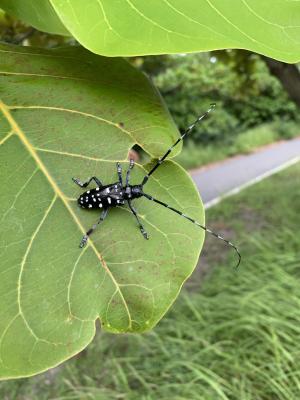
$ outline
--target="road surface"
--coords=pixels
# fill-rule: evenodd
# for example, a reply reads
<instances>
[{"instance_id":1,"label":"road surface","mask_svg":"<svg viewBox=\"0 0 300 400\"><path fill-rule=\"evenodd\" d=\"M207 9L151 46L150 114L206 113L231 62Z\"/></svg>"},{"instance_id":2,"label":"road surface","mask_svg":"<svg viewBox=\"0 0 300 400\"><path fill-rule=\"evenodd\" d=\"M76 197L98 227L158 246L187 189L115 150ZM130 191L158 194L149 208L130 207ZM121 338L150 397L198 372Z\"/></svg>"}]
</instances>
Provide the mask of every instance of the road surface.
<instances>
[{"instance_id":1,"label":"road surface","mask_svg":"<svg viewBox=\"0 0 300 400\"><path fill-rule=\"evenodd\" d=\"M291 140L279 142L263 148L251 154L234 157L226 160L222 162L198 169L190 171L192 177L198 188L206 209L216 204L223 198L231 195L237 193L244 188L267 177L292 164L300 161L300 137Z\"/></svg>"}]
</instances>

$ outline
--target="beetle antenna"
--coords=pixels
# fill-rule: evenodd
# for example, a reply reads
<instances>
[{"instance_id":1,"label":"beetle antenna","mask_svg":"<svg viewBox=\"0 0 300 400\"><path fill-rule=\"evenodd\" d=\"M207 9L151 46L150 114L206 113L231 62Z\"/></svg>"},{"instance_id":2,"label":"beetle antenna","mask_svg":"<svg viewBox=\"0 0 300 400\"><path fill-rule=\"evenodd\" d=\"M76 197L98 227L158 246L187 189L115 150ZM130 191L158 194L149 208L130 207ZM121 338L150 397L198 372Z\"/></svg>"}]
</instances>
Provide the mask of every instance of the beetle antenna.
<instances>
[{"instance_id":1,"label":"beetle antenna","mask_svg":"<svg viewBox=\"0 0 300 400\"><path fill-rule=\"evenodd\" d=\"M241 255L237 247L231 242L220 235L212 231L208 228L206 226L202 225L190 217L184 214L180 211L157 199L156 199L149 195L143 192L143 196L147 198L147 199L155 202L171 210L181 216L187 219L204 230L205 231L217 238L223 241L234 249L237 255L238 259L236 266L237 269L240 264L241 260Z\"/></svg>"},{"instance_id":2,"label":"beetle antenna","mask_svg":"<svg viewBox=\"0 0 300 400\"><path fill-rule=\"evenodd\" d=\"M198 117L196 121L189 126L181 136L177 140L167 151L163 156L159 158L157 162L143 179L141 186L142 184L142 186L146 184L150 176L164 161L174 148L176 146L185 138L185 136L189 134L199 122L203 119L215 108L216 104L212 103L207 111L202 115Z\"/></svg>"}]
</instances>

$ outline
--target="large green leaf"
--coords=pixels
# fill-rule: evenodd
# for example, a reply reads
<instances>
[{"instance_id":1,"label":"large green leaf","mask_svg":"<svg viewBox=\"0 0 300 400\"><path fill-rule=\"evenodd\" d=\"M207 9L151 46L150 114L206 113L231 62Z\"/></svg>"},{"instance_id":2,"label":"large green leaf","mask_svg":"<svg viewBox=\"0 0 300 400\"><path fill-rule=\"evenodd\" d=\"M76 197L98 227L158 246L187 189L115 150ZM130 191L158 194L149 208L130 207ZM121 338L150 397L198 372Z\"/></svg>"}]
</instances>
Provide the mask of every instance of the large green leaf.
<instances>
[{"instance_id":1,"label":"large green leaf","mask_svg":"<svg viewBox=\"0 0 300 400\"><path fill-rule=\"evenodd\" d=\"M153 0L149 1L135 0L71 0L67 1L57 0L27 0L0 0L0 6L43 30L51 31L62 23L71 34L85 47L98 54L109 56L125 56L202 51L229 48L237 48L248 49L287 62L300 62L300 2L281 0L233 0L229 1L219 0ZM51 8L50 3L57 14L56 22L52 11L49 15L43 10Z\"/></svg>"},{"instance_id":2,"label":"large green leaf","mask_svg":"<svg viewBox=\"0 0 300 400\"><path fill-rule=\"evenodd\" d=\"M126 169L129 149L137 143L152 156L161 155L176 138L178 133L158 94L146 78L123 60L102 58L79 48L69 48L52 51L24 48L1 46L0 51L0 172L1 193L0 204L0 246L1 250L0 291L1 300L0 319L0 377L27 376L46 369L77 353L91 341L95 332L95 319L100 318L103 329L113 332L142 332L152 328L172 304L182 285L195 266L204 237L202 231L194 225L166 209L145 199L136 200L135 205L151 238L147 242L141 235L134 218L127 208L114 208L83 250L78 247L82 234L99 218L99 214L77 208L76 198L82 191L70 179L74 176L83 179L96 174L105 183L116 181L115 161L120 161ZM145 191L200 220L204 220L203 209L197 192L187 173L173 161L167 161L158 169L145 187ZM137 164L132 174L132 183L139 183L146 171L146 166Z\"/></svg>"}]
</instances>

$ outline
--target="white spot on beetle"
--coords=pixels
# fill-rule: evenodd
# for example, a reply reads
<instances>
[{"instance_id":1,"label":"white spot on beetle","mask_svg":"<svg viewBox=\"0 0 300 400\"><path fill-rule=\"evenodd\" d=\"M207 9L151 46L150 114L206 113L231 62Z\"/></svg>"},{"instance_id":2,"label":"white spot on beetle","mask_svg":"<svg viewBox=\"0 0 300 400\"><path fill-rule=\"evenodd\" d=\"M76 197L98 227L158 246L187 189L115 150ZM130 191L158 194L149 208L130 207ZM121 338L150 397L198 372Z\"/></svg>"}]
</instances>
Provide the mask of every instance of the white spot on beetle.
<instances>
[{"instance_id":1,"label":"white spot on beetle","mask_svg":"<svg viewBox=\"0 0 300 400\"><path fill-rule=\"evenodd\" d=\"M91 193L89 192L91 191L87 191L87 194Z\"/></svg>"},{"instance_id":2,"label":"white spot on beetle","mask_svg":"<svg viewBox=\"0 0 300 400\"><path fill-rule=\"evenodd\" d=\"M102 203L100 203L99 206L99 208L102 208Z\"/></svg>"},{"instance_id":3,"label":"white spot on beetle","mask_svg":"<svg viewBox=\"0 0 300 400\"><path fill-rule=\"evenodd\" d=\"M107 200L110 205L111 203L111 198L109 197L108 196Z\"/></svg>"},{"instance_id":4,"label":"white spot on beetle","mask_svg":"<svg viewBox=\"0 0 300 400\"><path fill-rule=\"evenodd\" d=\"M93 200L95 203L97 201L94 197Z\"/></svg>"},{"instance_id":5,"label":"white spot on beetle","mask_svg":"<svg viewBox=\"0 0 300 400\"><path fill-rule=\"evenodd\" d=\"M91 208L92 208L92 204L89 204L88 207Z\"/></svg>"},{"instance_id":6,"label":"white spot on beetle","mask_svg":"<svg viewBox=\"0 0 300 400\"><path fill-rule=\"evenodd\" d=\"M96 191L99 191L100 190L99 187L96 187Z\"/></svg>"}]
</instances>

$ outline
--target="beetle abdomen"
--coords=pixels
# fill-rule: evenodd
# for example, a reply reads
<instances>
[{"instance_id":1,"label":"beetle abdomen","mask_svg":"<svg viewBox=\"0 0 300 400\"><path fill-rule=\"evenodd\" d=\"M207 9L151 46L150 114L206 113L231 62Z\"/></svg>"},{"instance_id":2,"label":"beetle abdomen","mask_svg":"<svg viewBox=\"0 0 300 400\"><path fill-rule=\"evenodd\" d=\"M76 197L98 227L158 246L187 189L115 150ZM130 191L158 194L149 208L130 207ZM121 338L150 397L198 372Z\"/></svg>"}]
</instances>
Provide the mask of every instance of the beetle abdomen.
<instances>
[{"instance_id":1,"label":"beetle abdomen","mask_svg":"<svg viewBox=\"0 0 300 400\"><path fill-rule=\"evenodd\" d=\"M114 207L118 205L124 205L124 200L122 194L122 188L116 185L112 185L104 188L98 187L87 191L82 194L78 199L78 203L80 207L88 209L103 209L111 207Z\"/></svg>"}]
</instances>

